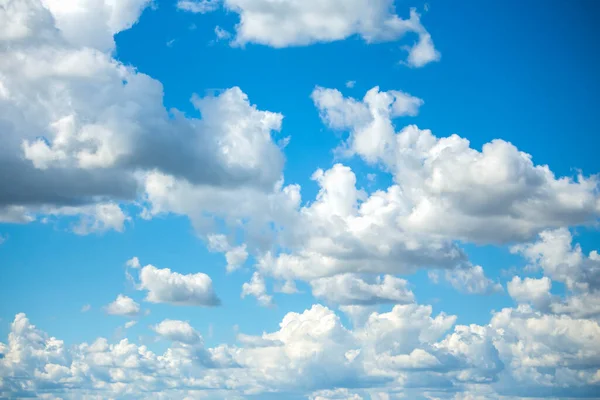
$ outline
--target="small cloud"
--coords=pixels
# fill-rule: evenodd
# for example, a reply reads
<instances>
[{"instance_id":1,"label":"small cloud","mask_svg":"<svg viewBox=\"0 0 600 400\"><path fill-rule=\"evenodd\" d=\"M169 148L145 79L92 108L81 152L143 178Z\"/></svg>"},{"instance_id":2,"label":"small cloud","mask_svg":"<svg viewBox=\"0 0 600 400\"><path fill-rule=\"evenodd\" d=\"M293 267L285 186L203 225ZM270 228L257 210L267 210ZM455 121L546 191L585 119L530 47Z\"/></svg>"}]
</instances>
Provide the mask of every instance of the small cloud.
<instances>
[{"instance_id":1,"label":"small cloud","mask_svg":"<svg viewBox=\"0 0 600 400\"><path fill-rule=\"evenodd\" d=\"M354 88L354 87L356 83L356 81L350 80L351 81L347 81L346 84L345 84L347 88Z\"/></svg>"},{"instance_id":2,"label":"small cloud","mask_svg":"<svg viewBox=\"0 0 600 400\"><path fill-rule=\"evenodd\" d=\"M129 297L121 294L117 295L117 299L105 307L106 313L113 315L128 316L130 317L138 315L140 312L140 308L139 304Z\"/></svg>"},{"instance_id":3,"label":"small cloud","mask_svg":"<svg viewBox=\"0 0 600 400\"><path fill-rule=\"evenodd\" d=\"M166 46L169 47L173 47L174 42L175 44L176 39L172 39L168 41L167 40Z\"/></svg>"},{"instance_id":4,"label":"small cloud","mask_svg":"<svg viewBox=\"0 0 600 400\"><path fill-rule=\"evenodd\" d=\"M87 312L91 310L91 306L90 304L86 304L81 308L81 312L83 313Z\"/></svg>"},{"instance_id":5,"label":"small cloud","mask_svg":"<svg viewBox=\"0 0 600 400\"><path fill-rule=\"evenodd\" d=\"M424 11L427 12L430 10L430 6L429 3L425 3L423 7Z\"/></svg>"},{"instance_id":6,"label":"small cloud","mask_svg":"<svg viewBox=\"0 0 600 400\"><path fill-rule=\"evenodd\" d=\"M137 324L137 321L133 320L131 321L127 321L129 322L125 323L124 328L127 329L131 328L132 327Z\"/></svg>"},{"instance_id":7,"label":"small cloud","mask_svg":"<svg viewBox=\"0 0 600 400\"><path fill-rule=\"evenodd\" d=\"M219 26L216 26L214 32L215 30L215 35L217 36L217 40L224 40L228 39L232 36L230 32L224 29Z\"/></svg>"},{"instance_id":8,"label":"small cloud","mask_svg":"<svg viewBox=\"0 0 600 400\"><path fill-rule=\"evenodd\" d=\"M290 280L288 280L282 285L280 285L276 286L275 291L280 293L289 294L293 294L300 293L296 286L294 281Z\"/></svg>"},{"instance_id":9,"label":"small cloud","mask_svg":"<svg viewBox=\"0 0 600 400\"><path fill-rule=\"evenodd\" d=\"M6 241L8 238L8 236L6 236L0 235L0 245L1 245L6 242Z\"/></svg>"},{"instance_id":10,"label":"small cloud","mask_svg":"<svg viewBox=\"0 0 600 400\"><path fill-rule=\"evenodd\" d=\"M438 271L428 271L428 273L427 274L430 281L435 284L438 284L440 279L440 276Z\"/></svg>"},{"instance_id":11,"label":"small cloud","mask_svg":"<svg viewBox=\"0 0 600 400\"><path fill-rule=\"evenodd\" d=\"M141 264L138 258L139 257L133 257L126 262L126 266L137 269L141 267Z\"/></svg>"}]
</instances>

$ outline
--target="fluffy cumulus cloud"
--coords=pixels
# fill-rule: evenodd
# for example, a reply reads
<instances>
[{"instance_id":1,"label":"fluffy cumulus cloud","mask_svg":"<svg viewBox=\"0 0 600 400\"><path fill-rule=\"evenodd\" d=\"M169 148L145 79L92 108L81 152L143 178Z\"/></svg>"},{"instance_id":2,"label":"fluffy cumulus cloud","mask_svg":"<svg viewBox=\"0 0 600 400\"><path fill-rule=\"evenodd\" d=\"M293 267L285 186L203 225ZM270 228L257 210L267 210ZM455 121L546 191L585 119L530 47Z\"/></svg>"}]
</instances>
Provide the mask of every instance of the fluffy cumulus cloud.
<instances>
[{"instance_id":1,"label":"fluffy cumulus cloud","mask_svg":"<svg viewBox=\"0 0 600 400\"><path fill-rule=\"evenodd\" d=\"M351 329L344 326L337 314L325 306L315 305L301 313L288 313L281 322L279 330L259 336L238 335L239 345L220 345L210 348L205 347L201 335L186 321L164 320L151 328L171 344L162 355L157 355L145 346L138 346L125 339L113 345L101 337L91 344L84 343L67 348L60 340L49 336L32 325L24 314L16 315L6 344L0 344L1 393L10 397L50 393L68 398L91 396L129 398L156 398L158 391L164 396L199 398L232 398L273 393L286 398L300 393L321 399L422 397L423 392L441 398L479 398L462 396L480 394L483 398L547 396L593 397L600 387L600 355L597 344L600 339L600 327L596 321L537 311L526 305L494 312L488 325L454 325L457 317L444 314L434 315L430 306L411 304L394 306L390 312L373 312L364 323Z\"/></svg>"},{"instance_id":2,"label":"fluffy cumulus cloud","mask_svg":"<svg viewBox=\"0 0 600 400\"><path fill-rule=\"evenodd\" d=\"M548 166L534 164L530 155L520 151L512 144L499 139L484 144L481 151L471 148L468 140L455 134L444 138L436 137L430 130L423 130L414 125L409 125L396 132L393 118L415 114L422 102L413 97L397 91L381 92L376 88L370 89L362 100L345 97L335 89L315 88L312 97L324 122L331 128L349 132L349 138L338 151L345 156L357 155L369 163L381 166L393 175L395 183L388 191L396 194L396 201L401 207L402 212L396 220L404 230L478 243L501 243L529 240L544 229L591 223L600 216L600 202L597 176L556 177Z\"/></svg>"},{"instance_id":3,"label":"fluffy cumulus cloud","mask_svg":"<svg viewBox=\"0 0 600 400\"><path fill-rule=\"evenodd\" d=\"M194 344L200 341L201 337L197 331L189 325L189 321L169 320L167 318L152 328L159 335L169 340L189 344Z\"/></svg>"},{"instance_id":4,"label":"fluffy cumulus cloud","mask_svg":"<svg viewBox=\"0 0 600 400\"><path fill-rule=\"evenodd\" d=\"M208 248L212 251L225 253L226 262L227 262L226 268L227 272L231 272L237 269L246 262L248 255L245 244L240 246L233 246L229 244L229 241L225 235L219 234L212 234L208 236Z\"/></svg>"},{"instance_id":5,"label":"fluffy cumulus cloud","mask_svg":"<svg viewBox=\"0 0 600 400\"><path fill-rule=\"evenodd\" d=\"M282 233L281 239L287 250L279 253L265 252L258 258L258 269L264 273L285 280L297 279L310 280L345 273L409 273L419 267L428 266L451 267L465 263L466 255L452 241L408 231L396 222L407 210L402 202L403 195L396 186L369 194L356 187L356 176L350 168L341 164L336 164L329 171L317 170L312 177L321 187L315 201L294 211L290 218L294 223L290 230Z\"/></svg>"},{"instance_id":6,"label":"fluffy cumulus cloud","mask_svg":"<svg viewBox=\"0 0 600 400\"><path fill-rule=\"evenodd\" d=\"M14 173L0 175L0 184L4 189L0 195L0 220L6 222L30 222L40 215L82 217L73 227L79 233L109 230L122 230L127 217L119 204L135 201L143 187L147 173L161 173L208 187L240 187L270 188L280 177L283 161L282 153L271 137L272 132L281 130L281 114L258 110L238 87L204 98L193 96L192 103L203 118L187 116L176 110L168 112L163 105L163 91L161 83L112 58L115 34L132 26L150 1L144 0L111 1L97 0L79 0L72 2L49 0L6 0L0 10L0 23L4 28L0 40L0 128L2 132L0 151L0 169Z\"/></svg>"},{"instance_id":7,"label":"fluffy cumulus cloud","mask_svg":"<svg viewBox=\"0 0 600 400\"><path fill-rule=\"evenodd\" d=\"M131 298L125 295L119 294L116 299L105 307L106 312L112 315L131 316L135 316L139 314L140 310L140 305Z\"/></svg>"},{"instance_id":8,"label":"fluffy cumulus cloud","mask_svg":"<svg viewBox=\"0 0 600 400\"><path fill-rule=\"evenodd\" d=\"M398 40L409 33L418 39L412 45L404 47L408 53L405 63L412 67L421 67L431 62L438 61L441 57L440 51L436 50L431 36L421 22L421 16L414 8L410 9L409 17L404 19L397 14L392 0L293 0L289 1L269 0L223 0L223 6L229 11L239 14L239 22L235 28L236 33L233 41L234 45L242 46L248 43L256 43L279 48L293 46L303 46L321 42L331 42L345 39L354 36L359 36L368 43ZM196 13L204 13L216 10L219 6L220 0L197 0L187 1L181 0L176 4L179 9Z\"/></svg>"},{"instance_id":9,"label":"fluffy cumulus cloud","mask_svg":"<svg viewBox=\"0 0 600 400\"><path fill-rule=\"evenodd\" d=\"M251 296L255 297L260 305L264 306L268 306L272 305L272 296L267 293L266 284L264 278L256 271L252 276L250 281L243 284L242 287L241 298L245 298L247 296Z\"/></svg>"},{"instance_id":10,"label":"fluffy cumulus cloud","mask_svg":"<svg viewBox=\"0 0 600 400\"><path fill-rule=\"evenodd\" d=\"M514 246L512 251L523 255L530 263L530 267L541 269L545 276L539 280L515 277L509 285L509 289L513 288L511 296L518 300L531 303L539 308L550 307L555 313L569 315L579 318L600 318L600 257L597 250L593 250L586 256L579 244L574 244L571 232L566 228L541 232L537 241L531 243ZM565 284L568 291L566 298L562 298L550 295L551 280Z\"/></svg>"},{"instance_id":11,"label":"fluffy cumulus cloud","mask_svg":"<svg viewBox=\"0 0 600 400\"><path fill-rule=\"evenodd\" d=\"M514 276L512 280L507 285L509 295L519 303L523 304L530 303L541 309L546 308L549 304L551 299L550 290L552 285L551 280L547 277L543 277L539 279L531 278L528 277L523 279L518 276Z\"/></svg>"},{"instance_id":12,"label":"fluffy cumulus cloud","mask_svg":"<svg viewBox=\"0 0 600 400\"><path fill-rule=\"evenodd\" d=\"M203 273L182 274L174 272L167 268L160 269L152 265L147 265L139 270L139 283L136 287L140 290L148 291L145 300L152 303L166 303L174 305L193 306L217 306L221 303L214 291L211 278L207 275Z\"/></svg>"}]
</instances>

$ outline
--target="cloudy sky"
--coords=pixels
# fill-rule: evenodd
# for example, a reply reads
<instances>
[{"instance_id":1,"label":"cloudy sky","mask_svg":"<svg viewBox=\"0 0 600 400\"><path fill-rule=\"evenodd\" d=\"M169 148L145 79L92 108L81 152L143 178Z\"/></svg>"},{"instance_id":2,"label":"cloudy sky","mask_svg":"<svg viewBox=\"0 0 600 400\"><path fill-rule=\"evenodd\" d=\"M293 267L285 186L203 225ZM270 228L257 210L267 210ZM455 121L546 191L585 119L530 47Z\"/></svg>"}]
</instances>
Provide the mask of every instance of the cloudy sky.
<instances>
[{"instance_id":1,"label":"cloudy sky","mask_svg":"<svg viewBox=\"0 0 600 400\"><path fill-rule=\"evenodd\" d=\"M320 400L600 398L600 203L599 118L600 8L594 0L505 1L265 0L0 0L0 398L85 399L295 399Z\"/></svg>"}]
</instances>

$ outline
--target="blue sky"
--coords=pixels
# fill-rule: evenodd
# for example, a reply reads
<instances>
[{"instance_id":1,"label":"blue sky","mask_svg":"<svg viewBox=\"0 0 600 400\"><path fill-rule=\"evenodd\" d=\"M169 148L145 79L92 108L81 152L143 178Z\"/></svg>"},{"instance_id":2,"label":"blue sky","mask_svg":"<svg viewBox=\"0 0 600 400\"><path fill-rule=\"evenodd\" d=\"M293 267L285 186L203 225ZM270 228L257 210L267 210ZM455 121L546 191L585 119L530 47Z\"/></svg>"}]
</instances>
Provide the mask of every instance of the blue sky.
<instances>
[{"instance_id":1,"label":"blue sky","mask_svg":"<svg viewBox=\"0 0 600 400\"><path fill-rule=\"evenodd\" d=\"M600 269L598 221L600 210L598 135L600 100L598 5L592 1L503 2L308 1L241 0L167 1L127 0L117 6L108 0L0 0L0 147L0 399L34 395L50 398L294 398L321 399L467 398L596 397L600 387ZM101 343L105 337L110 345L101 347L110 364L99 362L82 343ZM122 344L130 343L135 367L119 358ZM51 336L64 341L53 354ZM153 383L132 384L145 376Z\"/></svg>"}]
</instances>

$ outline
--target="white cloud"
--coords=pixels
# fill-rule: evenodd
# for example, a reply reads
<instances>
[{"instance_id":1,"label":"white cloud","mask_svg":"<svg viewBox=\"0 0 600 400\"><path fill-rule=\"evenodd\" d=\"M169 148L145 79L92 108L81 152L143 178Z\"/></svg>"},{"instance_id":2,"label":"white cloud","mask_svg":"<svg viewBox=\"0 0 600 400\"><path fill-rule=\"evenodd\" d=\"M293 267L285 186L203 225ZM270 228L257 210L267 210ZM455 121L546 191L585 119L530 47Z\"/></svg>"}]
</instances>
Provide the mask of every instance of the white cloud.
<instances>
[{"instance_id":1,"label":"white cloud","mask_svg":"<svg viewBox=\"0 0 600 400\"><path fill-rule=\"evenodd\" d=\"M125 329L128 329L136 325L137 323L137 321L133 320L126 322L124 326Z\"/></svg>"},{"instance_id":2,"label":"white cloud","mask_svg":"<svg viewBox=\"0 0 600 400\"><path fill-rule=\"evenodd\" d=\"M263 277L256 271L252 276L250 281L243 284L242 287L241 298L245 298L247 296L255 296L260 305L265 306L272 306L272 296L267 294L265 281Z\"/></svg>"},{"instance_id":3,"label":"white cloud","mask_svg":"<svg viewBox=\"0 0 600 400\"><path fill-rule=\"evenodd\" d=\"M206 13L214 11L220 7L221 0L178 0L176 7L181 10L190 12L195 13Z\"/></svg>"},{"instance_id":4,"label":"white cloud","mask_svg":"<svg viewBox=\"0 0 600 400\"><path fill-rule=\"evenodd\" d=\"M0 142L0 169L16 172L0 177L0 186L7 189L0 192L0 221L27 223L43 215L82 217L72 228L81 234L112 229L122 231L129 217L123 211L123 204L135 202L146 180L145 174L164 174L210 188L249 186L261 190L270 189L281 176L284 157L270 135L281 128L282 115L256 109L238 87L204 98L194 97L192 101L202 119L186 116L177 110L167 111L163 104L163 89L161 83L112 58L114 34L130 28L138 19L149 0L77 0L66 3L60 0L12 0L0 13L1 26L8 26L0 38L4 44L0 50L0 124L7 129Z\"/></svg>"},{"instance_id":5,"label":"white cloud","mask_svg":"<svg viewBox=\"0 0 600 400\"><path fill-rule=\"evenodd\" d=\"M383 303L412 303L414 300L414 295L407 286L407 281L389 275L379 276L371 282L365 280L359 276L352 274L343 274L330 277L316 279L310 282L314 297L325 299L329 302L344 305L369 305Z\"/></svg>"},{"instance_id":6,"label":"white cloud","mask_svg":"<svg viewBox=\"0 0 600 400\"><path fill-rule=\"evenodd\" d=\"M514 246L511 251L521 254L531 263L530 268L540 268L546 276L539 280L536 293L530 301L537 307L548 306L555 314L566 314L576 318L600 318L600 257L597 250L593 250L586 256L579 244L574 244L572 235L566 227L554 230L541 232L536 242ZM551 284L550 279L564 283L569 292L562 298L545 293L549 291ZM530 283L536 281L530 279Z\"/></svg>"},{"instance_id":7,"label":"white cloud","mask_svg":"<svg viewBox=\"0 0 600 400\"><path fill-rule=\"evenodd\" d=\"M279 284L275 286L275 291L280 293L291 294L299 293L299 291L296 286L295 282L292 280L288 280L283 283L284 284Z\"/></svg>"},{"instance_id":8,"label":"white cloud","mask_svg":"<svg viewBox=\"0 0 600 400\"><path fill-rule=\"evenodd\" d=\"M522 279L518 276L514 276L512 280L507 285L509 295L519 303L530 303L542 310L546 309L550 303L551 299L550 290L552 285L551 280L547 277L543 277L539 279L531 278L526 278Z\"/></svg>"},{"instance_id":9,"label":"white cloud","mask_svg":"<svg viewBox=\"0 0 600 400\"><path fill-rule=\"evenodd\" d=\"M228 31L224 29L219 26L216 26L214 31L216 36L217 40L226 40L231 38L231 33Z\"/></svg>"},{"instance_id":10,"label":"white cloud","mask_svg":"<svg viewBox=\"0 0 600 400\"><path fill-rule=\"evenodd\" d=\"M116 299L116 300L106 306L105 309L107 313L112 315L131 316L137 316L140 312L140 308L139 304L129 297L121 294L119 294Z\"/></svg>"},{"instance_id":11,"label":"white cloud","mask_svg":"<svg viewBox=\"0 0 600 400\"><path fill-rule=\"evenodd\" d=\"M67 2L60 0L42 0L41 3L50 11L61 34L74 46L90 46L103 51L113 50L115 46L113 36L118 33L129 28L136 23L143 10L150 4L152 0L122 0L117 2L109 0L74 0ZM29 2L30 6L38 2L34 0Z\"/></svg>"},{"instance_id":12,"label":"white cloud","mask_svg":"<svg viewBox=\"0 0 600 400\"><path fill-rule=\"evenodd\" d=\"M411 46L406 46L405 48L409 54L405 63L409 66L417 68L422 67L427 64L433 62L438 61L442 58L440 52L436 50L430 34L426 32L422 32L419 36L417 42Z\"/></svg>"},{"instance_id":13,"label":"white cloud","mask_svg":"<svg viewBox=\"0 0 600 400\"><path fill-rule=\"evenodd\" d=\"M348 88L354 88L354 87L356 83L356 81L350 80L351 81L347 81L345 85Z\"/></svg>"},{"instance_id":14,"label":"white cloud","mask_svg":"<svg viewBox=\"0 0 600 400\"><path fill-rule=\"evenodd\" d=\"M140 269L138 290L147 290L146 301L154 303L167 303L175 305L200 306L216 306L220 305L220 301L214 292L211 278L207 275L203 273L188 274L186 275L174 272L167 268L163 269L159 269L152 265L147 265Z\"/></svg>"},{"instance_id":15,"label":"white cloud","mask_svg":"<svg viewBox=\"0 0 600 400\"><path fill-rule=\"evenodd\" d=\"M407 211L403 202L404 195L395 185L386 191L377 191L370 194L356 188L356 178L351 169L338 163L327 171L317 170L313 176L320 188L316 201L289 213L291 224L280 238L287 251L277 254L268 251L258 257L258 271L282 280L302 279L309 280L345 273L409 273L420 267L433 265L447 267L452 267L466 261L466 255L452 242L408 231L397 224L398 219Z\"/></svg>"},{"instance_id":16,"label":"white cloud","mask_svg":"<svg viewBox=\"0 0 600 400\"><path fill-rule=\"evenodd\" d=\"M245 244L235 247L230 245L228 240L225 235L219 234L211 234L207 236L208 242L208 250L225 253L227 264L226 268L227 272L232 272L238 269L246 262L248 255Z\"/></svg>"},{"instance_id":17,"label":"white cloud","mask_svg":"<svg viewBox=\"0 0 600 400\"><path fill-rule=\"evenodd\" d=\"M416 114L422 101L398 91L381 92L376 88L369 90L362 101L344 97L338 90L316 88L312 96L324 122L331 128L346 130L351 134L338 152L345 156L358 155L369 163L379 166L393 174L395 185L391 187L401 193L402 214L398 216L397 223L406 231L478 243L526 242L544 229L590 223L600 216L600 202L597 177L556 177L548 166L533 165L531 156L520 151L510 143L497 139L485 144L480 152L471 148L469 141L455 134L444 138L438 138L429 131L410 125L396 132L392 119L397 117Z\"/></svg>"},{"instance_id":18,"label":"white cloud","mask_svg":"<svg viewBox=\"0 0 600 400\"><path fill-rule=\"evenodd\" d=\"M87 311L91 310L91 305L89 304L84 304L86 305L82 306L81 311L82 313L89 312Z\"/></svg>"},{"instance_id":19,"label":"white cloud","mask_svg":"<svg viewBox=\"0 0 600 400\"><path fill-rule=\"evenodd\" d=\"M410 11L410 17L404 20L397 14L392 0L312 0L284 2L273 0L224 0L224 6L229 10L239 14L240 20L236 27L236 35L234 43L242 46L248 43L257 43L278 48L292 46L304 46L319 42L331 42L345 39L355 35L359 36L368 43L399 40L408 33L418 34L418 42L409 49L408 65L419 67L429 62L440 60L439 52L433 47L433 43L429 34L420 21L420 16L413 7Z\"/></svg>"},{"instance_id":20,"label":"white cloud","mask_svg":"<svg viewBox=\"0 0 600 400\"><path fill-rule=\"evenodd\" d=\"M43 395L50 386L54 395L82 397L90 391L102 390L103 396L125 398L141 396L179 398L205 396L210 399L231 398L272 393L283 399L292 394L335 399L350 396L376 399L391 398L402 393L405 397L418 398L425 392L436 398L485 398L546 396L573 397L594 397L598 386L597 367L600 363L600 354L597 344L600 339L600 327L596 321L543 313L523 305L494 313L488 325L454 325L456 317L443 314L433 315L430 305L396 305L390 312L372 312L364 324L351 330L344 327L339 317L327 307L316 305L301 313L290 312L283 317L278 330L258 336L238 335L239 346L218 345L212 348L205 348L197 331L184 321L165 320L153 327L156 333L174 343L161 355L156 355L145 346L138 346L125 339L113 345L101 337L90 344L85 343L69 347L31 325L24 314L17 315L12 325L7 345L0 343L0 371L4 379L0 385L2 396ZM450 385L453 393L444 394Z\"/></svg>"},{"instance_id":21,"label":"white cloud","mask_svg":"<svg viewBox=\"0 0 600 400\"><path fill-rule=\"evenodd\" d=\"M136 269L139 269L141 266L141 264L138 258L139 257L133 257L126 262L126 266Z\"/></svg>"},{"instance_id":22,"label":"white cloud","mask_svg":"<svg viewBox=\"0 0 600 400\"><path fill-rule=\"evenodd\" d=\"M568 229L561 228L554 230L541 232L537 241L533 243L514 246L512 251L523 255L535 266L543 269L544 273L554 280L565 283L570 290L581 291L600 290L600 257L597 251L590 252L588 256L584 254L579 244L572 245L572 236Z\"/></svg>"},{"instance_id":23,"label":"white cloud","mask_svg":"<svg viewBox=\"0 0 600 400\"><path fill-rule=\"evenodd\" d=\"M199 333L195 329L190 326L189 322L185 321L173 320L166 319L156 325L152 329L159 335L169 340L189 344L198 344L202 339Z\"/></svg>"}]
</instances>

